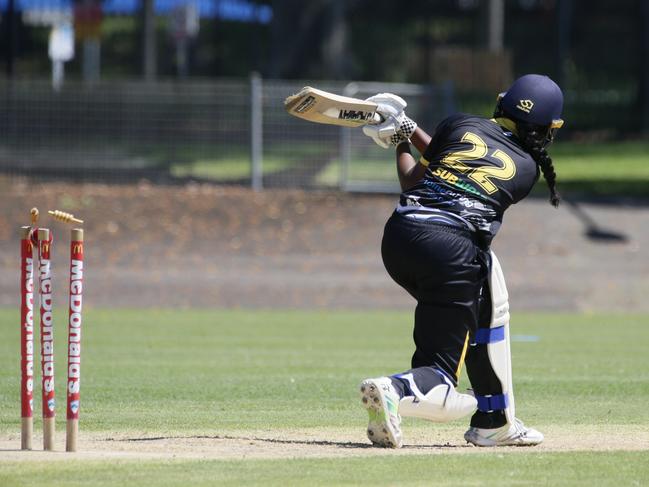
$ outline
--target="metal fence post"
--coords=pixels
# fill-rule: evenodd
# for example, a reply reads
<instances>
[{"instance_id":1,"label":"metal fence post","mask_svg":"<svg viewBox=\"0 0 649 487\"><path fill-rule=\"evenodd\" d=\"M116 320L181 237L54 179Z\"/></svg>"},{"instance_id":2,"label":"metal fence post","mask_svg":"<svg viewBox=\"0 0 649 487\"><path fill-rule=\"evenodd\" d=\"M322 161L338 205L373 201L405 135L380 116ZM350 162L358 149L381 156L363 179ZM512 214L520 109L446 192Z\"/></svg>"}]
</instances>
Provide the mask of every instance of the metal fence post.
<instances>
[{"instance_id":1,"label":"metal fence post","mask_svg":"<svg viewBox=\"0 0 649 487\"><path fill-rule=\"evenodd\" d=\"M341 127L340 130L340 156L339 179L338 185L340 190L346 191L348 186L349 178L349 169L351 158L351 132L349 128Z\"/></svg>"},{"instance_id":2,"label":"metal fence post","mask_svg":"<svg viewBox=\"0 0 649 487\"><path fill-rule=\"evenodd\" d=\"M258 73L255 72L250 75L251 100L251 123L250 132L251 154L251 186L253 190L258 191L263 190L263 92L262 79Z\"/></svg>"},{"instance_id":3,"label":"metal fence post","mask_svg":"<svg viewBox=\"0 0 649 487\"><path fill-rule=\"evenodd\" d=\"M350 128L340 127L340 157L339 180L339 189L346 191L349 189L349 176L351 160L351 148L352 144L351 137L351 132ZM344 87L343 92L344 96L354 97L358 91L358 84L353 82L348 84Z\"/></svg>"}]
</instances>

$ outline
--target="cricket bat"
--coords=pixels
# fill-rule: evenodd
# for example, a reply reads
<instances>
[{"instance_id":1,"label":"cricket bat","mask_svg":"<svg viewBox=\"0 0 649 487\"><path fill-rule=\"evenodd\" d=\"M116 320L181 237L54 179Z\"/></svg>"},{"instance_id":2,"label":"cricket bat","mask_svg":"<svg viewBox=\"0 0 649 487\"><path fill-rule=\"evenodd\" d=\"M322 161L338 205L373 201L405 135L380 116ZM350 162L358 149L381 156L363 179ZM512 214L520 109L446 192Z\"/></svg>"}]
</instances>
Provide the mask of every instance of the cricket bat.
<instances>
[{"instance_id":1,"label":"cricket bat","mask_svg":"<svg viewBox=\"0 0 649 487\"><path fill-rule=\"evenodd\" d=\"M307 86L297 93L286 98L284 102L285 108L289 114L312 122L349 127L358 127L372 123L379 123L384 119L376 112L378 104L351 97L339 95Z\"/></svg>"}]
</instances>

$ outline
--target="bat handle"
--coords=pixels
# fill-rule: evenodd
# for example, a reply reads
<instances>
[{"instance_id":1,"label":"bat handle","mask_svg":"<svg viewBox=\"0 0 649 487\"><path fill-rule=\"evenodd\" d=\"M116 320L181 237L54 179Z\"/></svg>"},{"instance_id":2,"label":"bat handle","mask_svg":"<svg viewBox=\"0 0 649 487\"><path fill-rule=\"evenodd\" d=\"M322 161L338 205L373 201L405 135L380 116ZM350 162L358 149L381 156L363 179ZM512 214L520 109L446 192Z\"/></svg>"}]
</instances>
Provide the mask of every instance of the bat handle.
<instances>
[{"instance_id":1,"label":"bat handle","mask_svg":"<svg viewBox=\"0 0 649 487\"><path fill-rule=\"evenodd\" d=\"M377 125L382 123L386 120L385 119L382 115L377 112L375 112L372 117L372 120L368 122L371 125Z\"/></svg>"}]
</instances>

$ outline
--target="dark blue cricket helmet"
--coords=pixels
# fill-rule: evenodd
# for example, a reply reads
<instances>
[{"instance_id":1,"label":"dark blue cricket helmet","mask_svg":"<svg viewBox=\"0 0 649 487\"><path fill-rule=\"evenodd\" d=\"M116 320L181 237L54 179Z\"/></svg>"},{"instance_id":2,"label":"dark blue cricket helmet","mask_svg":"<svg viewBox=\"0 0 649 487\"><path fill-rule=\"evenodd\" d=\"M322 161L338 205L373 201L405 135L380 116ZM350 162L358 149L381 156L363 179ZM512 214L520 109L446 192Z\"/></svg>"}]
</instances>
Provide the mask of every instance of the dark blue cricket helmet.
<instances>
[{"instance_id":1,"label":"dark blue cricket helmet","mask_svg":"<svg viewBox=\"0 0 649 487\"><path fill-rule=\"evenodd\" d=\"M535 126L549 127L553 129L558 129L564 124L561 118L563 106L563 93L557 84L547 76L535 74L528 74L517 79L506 92L499 94L498 107L502 114L515 121Z\"/></svg>"}]
</instances>

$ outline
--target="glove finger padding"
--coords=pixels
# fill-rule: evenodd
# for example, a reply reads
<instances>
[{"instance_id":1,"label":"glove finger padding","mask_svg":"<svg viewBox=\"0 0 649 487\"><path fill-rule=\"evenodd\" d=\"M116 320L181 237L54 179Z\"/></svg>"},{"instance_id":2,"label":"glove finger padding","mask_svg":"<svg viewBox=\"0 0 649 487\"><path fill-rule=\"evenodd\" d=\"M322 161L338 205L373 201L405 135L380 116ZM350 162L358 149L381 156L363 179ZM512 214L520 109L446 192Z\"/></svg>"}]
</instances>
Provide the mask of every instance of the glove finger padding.
<instances>
[{"instance_id":1,"label":"glove finger padding","mask_svg":"<svg viewBox=\"0 0 649 487\"><path fill-rule=\"evenodd\" d=\"M390 148L390 146L389 142L387 142L377 137L371 136L370 136L374 142L382 148L386 149Z\"/></svg>"},{"instance_id":2,"label":"glove finger padding","mask_svg":"<svg viewBox=\"0 0 649 487\"><path fill-rule=\"evenodd\" d=\"M398 133L398 123L394 116L390 116L387 120L380 124L376 125L367 125L363 127L364 134L371 138L378 145L383 148L388 148L391 146L395 146L404 140L405 140L402 135Z\"/></svg>"},{"instance_id":3,"label":"glove finger padding","mask_svg":"<svg viewBox=\"0 0 649 487\"><path fill-rule=\"evenodd\" d=\"M383 117L384 120L387 120L389 116L397 116L403 112L407 105L404 99L396 95L389 93L381 93L365 99L378 105L376 112Z\"/></svg>"}]
</instances>

